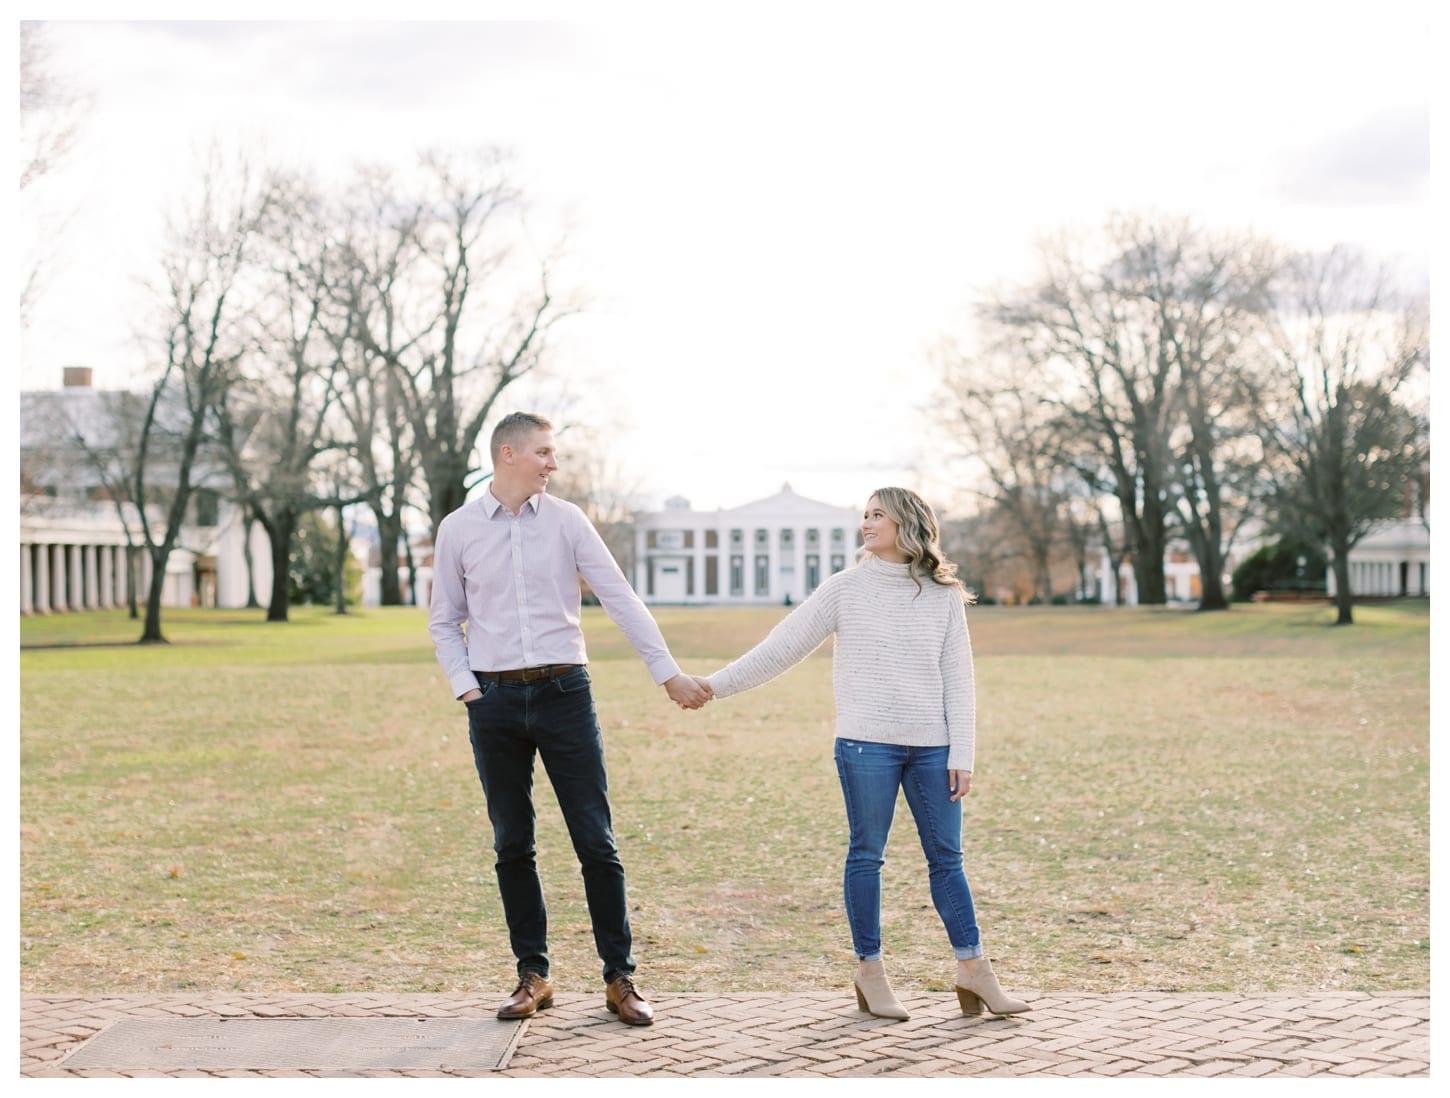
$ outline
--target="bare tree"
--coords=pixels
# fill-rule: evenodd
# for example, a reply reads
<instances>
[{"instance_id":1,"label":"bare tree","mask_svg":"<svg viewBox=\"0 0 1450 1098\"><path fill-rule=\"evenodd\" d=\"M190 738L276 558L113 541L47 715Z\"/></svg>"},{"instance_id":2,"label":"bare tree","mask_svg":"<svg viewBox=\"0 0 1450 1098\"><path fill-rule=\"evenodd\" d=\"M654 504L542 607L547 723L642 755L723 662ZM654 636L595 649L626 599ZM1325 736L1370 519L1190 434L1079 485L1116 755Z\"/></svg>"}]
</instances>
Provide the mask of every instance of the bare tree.
<instances>
[{"instance_id":1,"label":"bare tree","mask_svg":"<svg viewBox=\"0 0 1450 1098\"><path fill-rule=\"evenodd\" d=\"M552 326L573 310L550 289L551 259L526 255L530 248L518 222L523 197L510 180L504 156L488 150L465 164L432 154L422 162L426 188L414 239L420 256L405 284L393 284L394 308L369 310L359 321L359 334L368 353L381 357L397 377L426 494L431 527L463 503L482 467L478 452L479 439L502 392L540 364ZM391 341L375 327L381 317L401 318L410 314L417 320Z\"/></svg>"},{"instance_id":2,"label":"bare tree","mask_svg":"<svg viewBox=\"0 0 1450 1098\"><path fill-rule=\"evenodd\" d=\"M1413 390L1429 369L1428 303L1402 295L1387 267L1374 265L1361 252L1338 246L1326 253L1297 255L1282 280L1269 354L1278 371L1277 384L1260 393L1260 420L1273 478L1273 520L1283 532L1328 548L1335 577L1338 625L1354 623L1348 554L1380 521L1405 515L1421 487L1428 464L1427 419L1416 408L1425 398Z\"/></svg>"},{"instance_id":3,"label":"bare tree","mask_svg":"<svg viewBox=\"0 0 1450 1098\"><path fill-rule=\"evenodd\" d=\"M937 407L945 414L947 435L963 446L985 475L985 489L974 490L1006 519L1031 562L1033 597L1047 602L1053 598L1052 563L1065 532L1067 498L1062 458L1062 421L1057 409L1023 387L1015 364L1002 352L973 357L945 347L940 355L944 398Z\"/></svg>"},{"instance_id":4,"label":"bare tree","mask_svg":"<svg viewBox=\"0 0 1450 1098\"><path fill-rule=\"evenodd\" d=\"M1126 216L1112 219L1098 242L1060 238L1041 246L1041 274L1029 285L999 296L979 311L990 338L1011 349L1026 396L1055 406L1063 426L1064 450L1087 450L1117 501L1142 603L1166 603L1164 560L1170 533L1181 528L1195 550L1204 579L1203 608L1226 608L1221 579L1227 539L1225 508L1244 504L1240 483L1247 466L1239 442L1247 433L1246 388L1238 383L1243 364L1237 353L1266 304L1265 286L1273 273L1272 248L1248 237L1212 237L1185 221Z\"/></svg>"},{"instance_id":5,"label":"bare tree","mask_svg":"<svg viewBox=\"0 0 1450 1098\"><path fill-rule=\"evenodd\" d=\"M1226 610L1229 606L1224 580L1225 560L1241 524L1256 513L1261 473L1261 450L1256 427L1253 374L1257 362L1252 350L1270 304L1270 284L1282 264L1276 246L1245 234L1225 234L1214 238L1181 222L1166 229L1145 225L1137 258L1147 298L1158 311L1157 330L1164 343L1162 354L1176 367L1175 408L1179 421L1169 438L1179 480L1173 498L1179 526L1195 554L1201 580L1200 610Z\"/></svg>"},{"instance_id":6,"label":"bare tree","mask_svg":"<svg viewBox=\"0 0 1450 1098\"><path fill-rule=\"evenodd\" d=\"M271 552L272 584L266 620L287 622L289 607L289 561L300 515L336 503L313 489L314 470L318 457L338 445L329 431L331 408L346 380L344 334L349 319L334 310L343 259L330 234L324 200L314 187L302 180L274 178L267 183L269 216L261 223L253 258L261 284L255 315L259 330L236 378L217 394L217 431L239 500L267 533Z\"/></svg>"},{"instance_id":7,"label":"bare tree","mask_svg":"<svg viewBox=\"0 0 1450 1098\"><path fill-rule=\"evenodd\" d=\"M244 166L228 170L215 154L203 172L197 201L170 230L171 240L162 261L163 283L160 292L161 358L159 370L145 399L131 489L152 567L141 643L162 643L161 608L167 563L180 538L204 446L216 437L216 412L246 350L245 316L247 266L260 222L267 214L268 194L253 190L251 174ZM159 505L163 518L153 523L151 504Z\"/></svg>"},{"instance_id":8,"label":"bare tree","mask_svg":"<svg viewBox=\"0 0 1450 1098\"><path fill-rule=\"evenodd\" d=\"M405 517L417 474L417 457L403 364L412 361L433 328L415 315L408 287L422 278L423 255L417 238L423 210L416 200L410 204L399 199L400 186L392 175L375 168L358 170L351 191L354 195L343 234L347 256L345 303L349 316L345 357L350 378L339 395L338 408L346 420L363 495L379 531L380 603L384 606L403 605L399 550L405 539Z\"/></svg>"}]
</instances>

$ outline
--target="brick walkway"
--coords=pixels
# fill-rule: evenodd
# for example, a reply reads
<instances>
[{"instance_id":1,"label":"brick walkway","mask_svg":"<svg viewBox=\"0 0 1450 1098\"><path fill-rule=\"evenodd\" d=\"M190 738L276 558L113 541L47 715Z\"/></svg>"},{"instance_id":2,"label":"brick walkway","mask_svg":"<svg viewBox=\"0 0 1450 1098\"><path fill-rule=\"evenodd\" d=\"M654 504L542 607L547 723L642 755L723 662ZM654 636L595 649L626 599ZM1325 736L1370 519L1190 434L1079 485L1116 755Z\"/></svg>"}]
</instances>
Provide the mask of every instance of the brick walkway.
<instances>
[{"instance_id":1,"label":"brick walkway","mask_svg":"<svg viewBox=\"0 0 1450 1098\"><path fill-rule=\"evenodd\" d=\"M489 1075L519 1077L650 1076L994 1076L1387 1077L1429 1075L1429 993L1335 993L1258 995L1250 998L1221 994L1030 995L1035 1009L1019 1018L963 1017L950 994L900 995L913 1017L903 1024L874 1019L857 1011L849 990L797 994L783 1000L767 994L656 994L657 1022L651 1028L627 1028L603 1010L603 996L560 992L554 1007L527 1022L507 1067ZM20 1064L23 1077L196 1076L437 1076L448 1072L308 1071L130 1071L66 1070L62 1058L110 1022L127 1017L489 1017L501 996L211 994L99 997L21 996Z\"/></svg>"}]
</instances>

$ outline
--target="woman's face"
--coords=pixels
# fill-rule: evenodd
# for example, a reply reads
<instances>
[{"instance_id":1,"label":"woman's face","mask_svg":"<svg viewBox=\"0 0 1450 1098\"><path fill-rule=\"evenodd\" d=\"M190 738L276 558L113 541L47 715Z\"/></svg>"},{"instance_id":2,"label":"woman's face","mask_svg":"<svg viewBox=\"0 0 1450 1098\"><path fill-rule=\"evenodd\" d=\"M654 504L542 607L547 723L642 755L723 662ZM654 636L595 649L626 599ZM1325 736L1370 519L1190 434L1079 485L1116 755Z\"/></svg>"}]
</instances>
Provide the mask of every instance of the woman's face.
<instances>
[{"instance_id":1,"label":"woman's face","mask_svg":"<svg viewBox=\"0 0 1450 1098\"><path fill-rule=\"evenodd\" d=\"M863 516L861 529L864 548L872 553L880 559L899 563L905 559L897 547L897 538L898 526L880 505L880 501L876 496L872 496L868 503Z\"/></svg>"}]
</instances>

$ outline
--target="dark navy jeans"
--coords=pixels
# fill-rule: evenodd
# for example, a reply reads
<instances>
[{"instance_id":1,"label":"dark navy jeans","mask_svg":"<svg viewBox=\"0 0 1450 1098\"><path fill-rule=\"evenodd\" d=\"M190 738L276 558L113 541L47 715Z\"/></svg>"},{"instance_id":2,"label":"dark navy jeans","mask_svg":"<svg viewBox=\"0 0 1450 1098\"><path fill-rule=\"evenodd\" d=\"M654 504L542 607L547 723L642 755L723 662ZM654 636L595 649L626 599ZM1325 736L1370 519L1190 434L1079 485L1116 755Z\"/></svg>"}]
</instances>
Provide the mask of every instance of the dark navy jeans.
<instances>
[{"instance_id":1,"label":"dark navy jeans","mask_svg":"<svg viewBox=\"0 0 1450 1098\"><path fill-rule=\"evenodd\" d=\"M844 873L844 900L855 951L860 960L879 960L882 955L880 932L881 871L898 795L902 790L912 813L928 866L930 893L957 959L967 959L983 955L972 895L963 869L961 801L951 801L947 765L949 747L915 747L837 738L834 752L849 824L849 846Z\"/></svg>"},{"instance_id":2,"label":"dark navy jeans","mask_svg":"<svg viewBox=\"0 0 1450 1098\"><path fill-rule=\"evenodd\" d=\"M635 971L624 874L613 834L602 741L586 669L582 666L558 677L524 682L479 680L483 697L467 703L469 735L494 834L497 880L518 972L532 971L548 977L547 915L536 863L533 781L535 753L541 759L560 806L580 866L597 949L606 982Z\"/></svg>"}]
</instances>

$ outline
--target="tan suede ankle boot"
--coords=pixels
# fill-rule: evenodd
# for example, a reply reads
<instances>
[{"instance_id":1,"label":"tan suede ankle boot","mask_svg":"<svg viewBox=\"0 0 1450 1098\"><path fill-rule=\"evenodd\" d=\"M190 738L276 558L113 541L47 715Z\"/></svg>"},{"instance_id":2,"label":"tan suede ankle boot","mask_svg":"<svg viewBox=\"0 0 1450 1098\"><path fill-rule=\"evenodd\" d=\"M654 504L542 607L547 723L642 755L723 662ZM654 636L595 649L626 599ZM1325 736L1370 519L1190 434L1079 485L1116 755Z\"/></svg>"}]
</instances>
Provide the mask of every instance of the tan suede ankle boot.
<instances>
[{"instance_id":1,"label":"tan suede ankle boot","mask_svg":"<svg viewBox=\"0 0 1450 1098\"><path fill-rule=\"evenodd\" d=\"M989 960L984 956L957 962L956 988L962 1012L966 1014L980 1013L984 1006L991 1013L1001 1015L1020 1013L1030 1009L1029 1003L1007 996L1002 990L993 971Z\"/></svg>"},{"instance_id":2,"label":"tan suede ankle boot","mask_svg":"<svg viewBox=\"0 0 1450 1098\"><path fill-rule=\"evenodd\" d=\"M884 969L884 961L860 961L855 986L859 1008L877 1017L899 1020L907 1020L909 1015L892 991Z\"/></svg>"}]
</instances>

